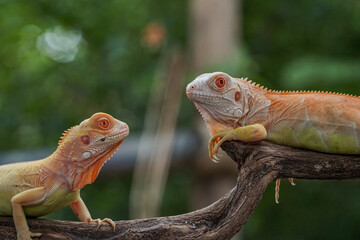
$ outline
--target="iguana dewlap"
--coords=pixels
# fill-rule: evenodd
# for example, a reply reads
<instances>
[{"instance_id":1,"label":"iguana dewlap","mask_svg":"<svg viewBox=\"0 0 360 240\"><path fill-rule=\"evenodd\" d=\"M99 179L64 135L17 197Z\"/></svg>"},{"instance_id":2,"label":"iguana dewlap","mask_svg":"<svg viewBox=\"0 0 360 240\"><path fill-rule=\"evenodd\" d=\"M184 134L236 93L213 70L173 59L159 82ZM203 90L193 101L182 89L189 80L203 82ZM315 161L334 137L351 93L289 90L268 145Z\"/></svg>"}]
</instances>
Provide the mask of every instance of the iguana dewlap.
<instances>
[{"instance_id":1,"label":"iguana dewlap","mask_svg":"<svg viewBox=\"0 0 360 240\"><path fill-rule=\"evenodd\" d=\"M103 165L114 153L120 146L129 133L129 129L126 123L120 121L105 113L97 113L67 131L66 131L60 141L57 150L50 156L42 160L10 164L0 166L0 215L11 216L12 214L14 220L18 239L30 239L33 237L39 237L41 233L33 233L29 231L25 216L30 216L35 217L42 216L69 205L81 221L86 222L97 222L99 227L101 222L106 222L110 224L115 228L114 222L110 219L99 219L93 220L86 206L80 196L80 189L94 181Z\"/></svg>"},{"instance_id":2,"label":"iguana dewlap","mask_svg":"<svg viewBox=\"0 0 360 240\"><path fill-rule=\"evenodd\" d=\"M190 100L194 102L206 122L212 137L209 143L209 152L210 158L216 161L216 153L222 142L228 140L257 141L264 139L277 144L329 153L350 154L359 154L360 128L360 98L342 94L323 92L312 92L302 91L290 92L272 91L245 79L234 78L225 73L219 72L201 74L187 86L186 93ZM221 139L219 143L215 144L217 138Z\"/></svg>"}]
</instances>

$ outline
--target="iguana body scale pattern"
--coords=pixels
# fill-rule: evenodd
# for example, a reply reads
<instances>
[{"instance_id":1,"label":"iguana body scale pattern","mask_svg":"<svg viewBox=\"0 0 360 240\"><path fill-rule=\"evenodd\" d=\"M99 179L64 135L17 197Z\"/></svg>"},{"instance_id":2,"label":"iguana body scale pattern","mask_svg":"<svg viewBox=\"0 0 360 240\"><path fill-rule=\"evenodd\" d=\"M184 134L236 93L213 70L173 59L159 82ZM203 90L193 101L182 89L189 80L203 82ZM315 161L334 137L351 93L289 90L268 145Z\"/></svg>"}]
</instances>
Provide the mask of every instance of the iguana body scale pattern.
<instances>
[{"instance_id":1,"label":"iguana body scale pattern","mask_svg":"<svg viewBox=\"0 0 360 240\"><path fill-rule=\"evenodd\" d=\"M195 104L203 116L212 135L221 130L241 127L258 123L265 127L267 132L266 140L279 144L330 153L351 154L360 154L359 144L360 138L360 98L348 95L324 92L307 92L303 91L283 92L269 90L246 79L233 78L223 72L214 73L201 75L188 85L187 90L188 96ZM215 83L218 78L224 79L225 85L219 88Z\"/></svg>"},{"instance_id":2,"label":"iguana body scale pattern","mask_svg":"<svg viewBox=\"0 0 360 240\"><path fill-rule=\"evenodd\" d=\"M273 91L245 79L234 78L225 73L219 72L201 74L187 86L186 91L189 98L196 106L203 117L212 136L209 142L209 156L213 161L218 162L216 154L223 141L231 140L252 141L267 140L277 144L307 149L322 152L338 154L360 154L360 98L349 95L325 92L303 91ZM278 203L279 194L280 178L276 183L276 190L275 199ZM293 181L290 177L290 181L293 186Z\"/></svg>"}]
</instances>

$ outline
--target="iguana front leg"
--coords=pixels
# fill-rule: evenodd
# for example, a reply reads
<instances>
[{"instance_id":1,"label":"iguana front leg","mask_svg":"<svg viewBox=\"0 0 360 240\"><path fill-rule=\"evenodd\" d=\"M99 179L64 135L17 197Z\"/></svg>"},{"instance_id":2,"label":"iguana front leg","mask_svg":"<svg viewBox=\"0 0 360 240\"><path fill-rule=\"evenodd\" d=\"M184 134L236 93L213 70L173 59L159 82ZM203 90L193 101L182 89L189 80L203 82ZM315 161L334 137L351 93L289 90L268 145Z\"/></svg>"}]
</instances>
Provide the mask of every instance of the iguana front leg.
<instances>
[{"instance_id":1,"label":"iguana front leg","mask_svg":"<svg viewBox=\"0 0 360 240\"><path fill-rule=\"evenodd\" d=\"M248 125L243 127L235 128L237 129L222 130L214 134L210 140L208 146L209 152L209 156L211 160L217 163L220 161L216 156L217 152L221 145L224 141L239 140L245 142L250 142L259 141L265 139L267 135L267 132L264 126L260 124L256 124L252 125ZM276 203L279 203L280 178L276 180L275 191L275 199ZM290 183L294 186L293 178L289 178Z\"/></svg>"},{"instance_id":2,"label":"iguana front leg","mask_svg":"<svg viewBox=\"0 0 360 240\"><path fill-rule=\"evenodd\" d=\"M17 233L17 240L29 240L35 237L40 237L42 233L32 233L29 229L24 212L23 207L24 206L36 205L41 203L44 201L46 194L44 187L37 187L39 188L30 189L20 193L12 197L11 202L13 214L13 217Z\"/></svg>"},{"instance_id":3,"label":"iguana front leg","mask_svg":"<svg viewBox=\"0 0 360 240\"><path fill-rule=\"evenodd\" d=\"M80 196L77 199L77 200L70 204L71 207L73 211L79 219L79 220L83 222L92 223L94 222L98 224L98 225L96 229L98 229L103 221L109 224L113 227L113 230L115 230L115 224L111 219L107 218L100 220L102 219L92 219L90 213L87 208Z\"/></svg>"},{"instance_id":4,"label":"iguana front leg","mask_svg":"<svg viewBox=\"0 0 360 240\"><path fill-rule=\"evenodd\" d=\"M216 156L217 153L219 148L224 141L239 140L245 142L250 142L259 141L265 139L267 135L267 132L264 126L260 124L252 124L254 125L249 125L241 127L234 129L222 130L214 134L210 140L208 146L209 152L209 156L211 160L217 163L219 162L219 160Z\"/></svg>"}]
</instances>

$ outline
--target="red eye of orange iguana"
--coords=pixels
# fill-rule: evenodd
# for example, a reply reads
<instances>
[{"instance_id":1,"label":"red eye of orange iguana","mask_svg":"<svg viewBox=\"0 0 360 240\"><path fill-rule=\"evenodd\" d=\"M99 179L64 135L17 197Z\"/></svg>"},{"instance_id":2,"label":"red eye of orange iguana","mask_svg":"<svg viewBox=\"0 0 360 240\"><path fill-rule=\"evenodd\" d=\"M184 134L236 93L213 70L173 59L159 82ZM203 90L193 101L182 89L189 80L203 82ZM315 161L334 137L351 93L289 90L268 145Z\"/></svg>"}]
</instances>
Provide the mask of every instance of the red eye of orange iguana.
<instances>
[{"instance_id":1,"label":"red eye of orange iguana","mask_svg":"<svg viewBox=\"0 0 360 240\"><path fill-rule=\"evenodd\" d=\"M108 128L108 127L110 124L108 119L106 118L102 118L98 120L98 125L99 127L104 129Z\"/></svg>"},{"instance_id":2,"label":"red eye of orange iguana","mask_svg":"<svg viewBox=\"0 0 360 240\"><path fill-rule=\"evenodd\" d=\"M215 81L216 86L220 88L224 87L225 85L225 79L222 77L217 77Z\"/></svg>"}]
</instances>

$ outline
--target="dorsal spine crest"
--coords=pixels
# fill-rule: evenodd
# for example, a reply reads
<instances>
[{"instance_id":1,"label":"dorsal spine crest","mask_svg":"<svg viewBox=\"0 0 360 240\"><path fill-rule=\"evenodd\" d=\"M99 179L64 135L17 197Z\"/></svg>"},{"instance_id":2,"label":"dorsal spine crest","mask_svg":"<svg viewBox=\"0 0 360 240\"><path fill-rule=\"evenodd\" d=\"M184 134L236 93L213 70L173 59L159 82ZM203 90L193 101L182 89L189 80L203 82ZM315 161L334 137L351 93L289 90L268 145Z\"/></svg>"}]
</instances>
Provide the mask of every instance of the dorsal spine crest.
<instances>
[{"instance_id":1,"label":"dorsal spine crest","mask_svg":"<svg viewBox=\"0 0 360 240\"><path fill-rule=\"evenodd\" d=\"M295 90L291 91L287 90L282 91L269 89L268 88L254 82L246 77L246 78L243 77L239 79L243 81L244 81L253 86L266 91L271 94L285 94L283 95L290 94L295 94L293 93L300 94L315 94L334 95L345 96L349 97L360 98L360 96L358 96L351 94L340 93L328 91L323 91L305 90Z\"/></svg>"},{"instance_id":2,"label":"dorsal spine crest","mask_svg":"<svg viewBox=\"0 0 360 240\"><path fill-rule=\"evenodd\" d=\"M64 136L61 136L59 141L58 144L60 145L69 134L75 127L76 126L72 127L66 130L61 134Z\"/></svg>"}]
</instances>

